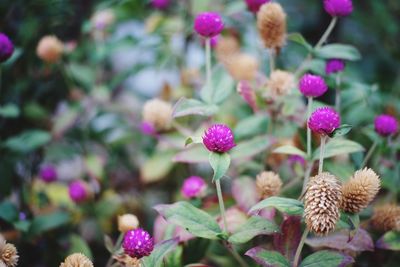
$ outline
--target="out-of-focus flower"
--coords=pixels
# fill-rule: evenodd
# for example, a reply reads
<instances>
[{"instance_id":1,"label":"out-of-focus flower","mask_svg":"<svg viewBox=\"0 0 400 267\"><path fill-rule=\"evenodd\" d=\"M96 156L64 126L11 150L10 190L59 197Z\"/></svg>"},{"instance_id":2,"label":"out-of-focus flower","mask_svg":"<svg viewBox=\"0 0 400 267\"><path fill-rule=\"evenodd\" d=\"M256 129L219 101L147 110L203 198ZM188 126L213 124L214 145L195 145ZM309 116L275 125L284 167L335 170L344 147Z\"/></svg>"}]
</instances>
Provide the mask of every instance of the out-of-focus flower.
<instances>
[{"instance_id":1,"label":"out-of-focus flower","mask_svg":"<svg viewBox=\"0 0 400 267\"><path fill-rule=\"evenodd\" d=\"M167 232L170 233L170 223L165 220L160 214L159 216L157 216L154 222L154 229L153 231L155 244L163 241ZM181 227L175 225L175 229L171 237L178 237L180 242L185 242L189 240L194 239L195 237L185 229Z\"/></svg>"},{"instance_id":2,"label":"out-of-focus flower","mask_svg":"<svg viewBox=\"0 0 400 267\"><path fill-rule=\"evenodd\" d=\"M137 217L135 215L131 214L123 214L125 215L118 216L118 230L123 233L124 233L130 230L136 229L139 225L139 221Z\"/></svg>"},{"instance_id":3,"label":"out-of-focus flower","mask_svg":"<svg viewBox=\"0 0 400 267\"><path fill-rule=\"evenodd\" d=\"M264 43L265 47L278 50L284 46L286 38L286 14L280 4L275 2L271 2L262 5L257 15L257 24L260 35Z\"/></svg>"},{"instance_id":4,"label":"out-of-focus flower","mask_svg":"<svg viewBox=\"0 0 400 267\"><path fill-rule=\"evenodd\" d=\"M234 79L238 81L245 80L247 81L254 80L257 74L257 73L259 66L257 59L253 56L248 54L242 53L237 53L224 62L226 67L228 71Z\"/></svg>"},{"instance_id":5,"label":"out-of-focus flower","mask_svg":"<svg viewBox=\"0 0 400 267\"><path fill-rule=\"evenodd\" d=\"M58 61L61 57L63 52L64 47L62 42L55 36L46 36L42 37L37 46L36 52L38 57L44 61L48 63L54 63Z\"/></svg>"},{"instance_id":6,"label":"out-of-focus flower","mask_svg":"<svg viewBox=\"0 0 400 267\"><path fill-rule=\"evenodd\" d=\"M297 165L295 164L299 164L303 167L305 167L306 163L305 159L302 156L298 155L290 155L288 159L289 164L292 166Z\"/></svg>"},{"instance_id":7,"label":"out-of-focus flower","mask_svg":"<svg viewBox=\"0 0 400 267\"><path fill-rule=\"evenodd\" d=\"M78 180L76 180L69 185L69 195L72 200L77 203L80 203L86 201L89 197L90 195L87 184L85 182Z\"/></svg>"},{"instance_id":8,"label":"out-of-focus flower","mask_svg":"<svg viewBox=\"0 0 400 267\"><path fill-rule=\"evenodd\" d=\"M250 12L251 11L253 13L257 13L262 5L266 3L272 1L270 0L245 0L247 6Z\"/></svg>"},{"instance_id":9,"label":"out-of-focus flower","mask_svg":"<svg viewBox=\"0 0 400 267\"><path fill-rule=\"evenodd\" d=\"M237 86L237 92L241 95L244 100L253 110L255 113L258 109L255 92L252 88L249 82L247 81L240 81Z\"/></svg>"},{"instance_id":10,"label":"out-of-focus flower","mask_svg":"<svg viewBox=\"0 0 400 267\"><path fill-rule=\"evenodd\" d=\"M55 166L49 164L45 164L47 165L42 166L40 170L40 176L43 181L47 183L49 183L55 181L57 178L57 174Z\"/></svg>"},{"instance_id":11,"label":"out-of-focus flower","mask_svg":"<svg viewBox=\"0 0 400 267\"><path fill-rule=\"evenodd\" d=\"M233 36L219 36L218 42L215 48L215 52L218 59L219 60L224 63L228 61L229 61L230 57L240 52L240 45L237 39Z\"/></svg>"},{"instance_id":12,"label":"out-of-focus flower","mask_svg":"<svg viewBox=\"0 0 400 267\"><path fill-rule=\"evenodd\" d=\"M92 16L91 21L92 24L95 29L101 31L107 28L113 24L115 20L115 15L112 9L104 9L98 11Z\"/></svg>"},{"instance_id":13,"label":"out-of-focus flower","mask_svg":"<svg viewBox=\"0 0 400 267\"><path fill-rule=\"evenodd\" d=\"M330 134L336 129L340 126L340 122L341 120L339 115L333 108L327 107L323 107L316 109L311 115L308 121L308 127L314 132L323 135L328 135Z\"/></svg>"},{"instance_id":14,"label":"out-of-focus flower","mask_svg":"<svg viewBox=\"0 0 400 267\"><path fill-rule=\"evenodd\" d=\"M9 40L8 36L2 33L0 33L0 63L5 61L11 57L14 51L14 46L10 39Z\"/></svg>"},{"instance_id":15,"label":"out-of-focus flower","mask_svg":"<svg viewBox=\"0 0 400 267\"><path fill-rule=\"evenodd\" d=\"M154 8L162 10L168 8L169 4L170 4L170 0L152 0L151 3L151 4Z\"/></svg>"},{"instance_id":16,"label":"out-of-focus flower","mask_svg":"<svg viewBox=\"0 0 400 267\"><path fill-rule=\"evenodd\" d=\"M154 248L154 241L148 232L140 228L133 230L131 230L125 233L122 245L125 253L126 254L134 258L138 258L139 259L145 256L150 255Z\"/></svg>"},{"instance_id":17,"label":"out-of-focus flower","mask_svg":"<svg viewBox=\"0 0 400 267\"><path fill-rule=\"evenodd\" d=\"M19 257L18 254L16 247L13 244L7 243L5 239L1 236L0 237L0 266L3 267L13 267L17 266Z\"/></svg>"},{"instance_id":18,"label":"out-of-focus flower","mask_svg":"<svg viewBox=\"0 0 400 267\"><path fill-rule=\"evenodd\" d=\"M232 207L228 209L227 208L226 213L227 229L228 233L233 233L237 231L237 229L241 226L246 222L248 218L247 214L242 211L236 207ZM223 218L219 216L218 221L218 223L222 229L223 227Z\"/></svg>"},{"instance_id":19,"label":"out-of-focus flower","mask_svg":"<svg viewBox=\"0 0 400 267\"><path fill-rule=\"evenodd\" d=\"M342 189L342 196L341 209L347 212L353 213L357 213L359 212L369 205L379 191L381 182L378 175L371 169L364 168L366 169L356 171L354 175L350 179L350 180L343 184Z\"/></svg>"},{"instance_id":20,"label":"out-of-focus flower","mask_svg":"<svg viewBox=\"0 0 400 267\"><path fill-rule=\"evenodd\" d=\"M158 131L162 130L166 130L170 128L172 120L172 115L173 109L171 104L162 100L158 99L153 99L148 101L144 104L143 111L143 121L151 124Z\"/></svg>"},{"instance_id":21,"label":"out-of-focus flower","mask_svg":"<svg viewBox=\"0 0 400 267\"><path fill-rule=\"evenodd\" d=\"M284 96L289 94L294 86L294 78L292 74L288 72L280 70L276 70L271 73L271 74L266 84L267 91L267 95L273 98L278 97Z\"/></svg>"},{"instance_id":22,"label":"out-of-focus flower","mask_svg":"<svg viewBox=\"0 0 400 267\"><path fill-rule=\"evenodd\" d=\"M282 182L278 174L275 173L270 171L264 171L257 175L256 180L256 188L259 195L261 199L264 199L273 196L278 195L280 191L282 186Z\"/></svg>"},{"instance_id":23,"label":"out-of-focus flower","mask_svg":"<svg viewBox=\"0 0 400 267\"><path fill-rule=\"evenodd\" d=\"M145 121L140 124L140 131L145 135L153 136L156 132L156 130L152 123L146 122Z\"/></svg>"},{"instance_id":24,"label":"out-of-focus flower","mask_svg":"<svg viewBox=\"0 0 400 267\"><path fill-rule=\"evenodd\" d=\"M210 45L213 49L214 48L218 45L218 41L220 37L220 35L217 35L211 38L210 39ZM206 39L202 38L201 41L203 46L204 45L205 47L206 43Z\"/></svg>"},{"instance_id":25,"label":"out-of-focus flower","mask_svg":"<svg viewBox=\"0 0 400 267\"><path fill-rule=\"evenodd\" d=\"M220 34L224 27L223 23L222 18L218 13L214 12L204 12L197 15L194 22L194 30L200 35L206 38L211 38L219 34Z\"/></svg>"},{"instance_id":26,"label":"out-of-focus flower","mask_svg":"<svg viewBox=\"0 0 400 267\"><path fill-rule=\"evenodd\" d=\"M386 137L396 133L398 130L398 123L395 117L394 117L390 115L383 114L376 117L374 123L375 127L375 131L380 135L384 137Z\"/></svg>"},{"instance_id":27,"label":"out-of-focus flower","mask_svg":"<svg viewBox=\"0 0 400 267\"><path fill-rule=\"evenodd\" d=\"M60 267L94 267L94 266L90 259L85 256L84 254L80 253L76 253L69 255L64 261L64 262L60 264Z\"/></svg>"},{"instance_id":28,"label":"out-of-focus flower","mask_svg":"<svg viewBox=\"0 0 400 267\"><path fill-rule=\"evenodd\" d=\"M331 59L327 61L326 64L325 70L326 74L336 73L341 72L343 71L345 67L345 63L344 60L340 59Z\"/></svg>"},{"instance_id":29,"label":"out-of-focus flower","mask_svg":"<svg viewBox=\"0 0 400 267\"><path fill-rule=\"evenodd\" d=\"M400 231L400 206L398 206L391 204L387 204L382 206L381 206L374 209L374 213L370 221L373 228L383 231L389 231L391 230Z\"/></svg>"},{"instance_id":30,"label":"out-of-focus flower","mask_svg":"<svg viewBox=\"0 0 400 267\"><path fill-rule=\"evenodd\" d=\"M324 8L327 13L334 17L340 17L347 16L351 14L353 10L353 7L352 0L324 0Z\"/></svg>"},{"instance_id":31,"label":"out-of-focus flower","mask_svg":"<svg viewBox=\"0 0 400 267\"><path fill-rule=\"evenodd\" d=\"M338 179L330 173L325 172L311 178L307 186L304 205L305 205L304 215L307 226L307 228L318 235L325 235L332 231L335 227L340 215L339 208L342 196L341 185Z\"/></svg>"},{"instance_id":32,"label":"out-of-focus flower","mask_svg":"<svg viewBox=\"0 0 400 267\"><path fill-rule=\"evenodd\" d=\"M190 198L201 197L203 196L207 188L207 185L203 178L196 176L191 176L185 180L181 189L181 192L184 197L188 199Z\"/></svg>"},{"instance_id":33,"label":"out-of-focus flower","mask_svg":"<svg viewBox=\"0 0 400 267\"><path fill-rule=\"evenodd\" d=\"M223 124L214 124L206 130L204 135L203 138L203 143L209 151L213 152L222 153L228 152L230 150L234 147L236 146L234 139L234 136L232 130L227 126Z\"/></svg>"},{"instance_id":34,"label":"out-of-focus flower","mask_svg":"<svg viewBox=\"0 0 400 267\"><path fill-rule=\"evenodd\" d=\"M328 87L323 78L317 75L307 74L306 74L300 79L299 84L299 89L302 94L307 97L319 97L323 95L328 89Z\"/></svg>"}]
</instances>

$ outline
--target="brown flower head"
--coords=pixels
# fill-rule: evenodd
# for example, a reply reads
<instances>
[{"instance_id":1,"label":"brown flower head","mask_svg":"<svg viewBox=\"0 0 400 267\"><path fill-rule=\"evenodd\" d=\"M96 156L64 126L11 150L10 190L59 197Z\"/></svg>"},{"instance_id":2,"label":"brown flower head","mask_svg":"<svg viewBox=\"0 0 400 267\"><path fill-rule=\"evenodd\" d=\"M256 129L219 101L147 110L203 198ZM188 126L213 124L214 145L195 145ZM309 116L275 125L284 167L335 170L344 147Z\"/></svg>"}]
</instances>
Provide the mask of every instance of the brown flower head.
<instances>
[{"instance_id":1,"label":"brown flower head","mask_svg":"<svg viewBox=\"0 0 400 267\"><path fill-rule=\"evenodd\" d=\"M171 104L162 100L158 99L153 99L148 101L144 104L143 111L143 121L147 122L151 124L158 130L166 130L170 128L172 120L172 115L173 109Z\"/></svg>"},{"instance_id":2,"label":"brown flower head","mask_svg":"<svg viewBox=\"0 0 400 267\"><path fill-rule=\"evenodd\" d=\"M124 233L130 230L136 229L139 225L139 221L137 217L135 215L131 214L125 214L121 216L118 216L118 230L123 233Z\"/></svg>"},{"instance_id":3,"label":"brown flower head","mask_svg":"<svg viewBox=\"0 0 400 267\"><path fill-rule=\"evenodd\" d=\"M371 219L371 224L375 229L383 231L389 231L391 230L400 231L400 206L398 206L391 204L388 204L381 206L374 209L374 213Z\"/></svg>"},{"instance_id":4,"label":"brown flower head","mask_svg":"<svg viewBox=\"0 0 400 267\"><path fill-rule=\"evenodd\" d=\"M238 53L231 57L225 63L225 65L227 69L233 78L238 81L245 80L247 81L255 79L258 69L259 65L257 59L253 56L243 53Z\"/></svg>"},{"instance_id":5,"label":"brown flower head","mask_svg":"<svg viewBox=\"0 0 400 267\"><path fill-rule=\"evenodd\" d=\"M256 180L256 185L257 191L260 197L263 199L273 196L278 195L280 191L282 186L282 182L278 174L275 173L270 171L264 171L257 175Z\"/></svg>"},{"instance_id":6,"label":"brown flower head","mask_svg":"<svg viewBox=\"0 0 400 267\"><path fill-rule=\"evenodd\" d=\"M293 87L294 87L294 78L292 74L288 72L280 70L276 70L271 73L271 74L266 84L267 91L267 95L272 97L274 98L276 97L288 95Z\"/></svg>"},{"instance_id":7,"label":"brown flower head","mask_svg":"<svg viewBox=\"0 0 400 267\"><path fill-rule=\"evenodd\" d=\"M270 2L263 5L262 6L257 14L257 24L260 35L266 47L272 49L278 50L283 47L285 42L286 36L286 14L280 4L275 2Z\"/></svg>"},{"instance_id":8,"label":"brown flower head","mask_svg":"<svg viewBox=\"0 0 400 267\"><path fill-rule=\"evenodd\" d=\"M342 196L341 209L347 212L353 213L357 213L369 205L369 204L374 198L378 192L380 188L380 180L378 175L371 169L364 168L366 169L356 171L354 175L342 186Z\"/></svg>"},{"instance_id":9,"label":"brown flower head","mask_svg":"<svg viewBox=\"0 0 400 267\"><path fill-rule=\"evenodd\" d=\"M18 253L16 247L12 244L8 243L7 244L5 239L1 236L0 237L0 266L9 267L13 267L17 266L18 260L19 258Z\"/></svg>"},{"instance_id":10,"label":"brown flower head","mask_svg":"<svg viewBox=\"0 0 400 267\"><path fill-rule=\"evenodd\" d=\"M305 196L305 209L304 213L305 219L308 229L319 235L325 235L334 229L340 215L339 208L342 196L341 185L337 178L329 173L325 172L313 177L312 177L307 185L307 188Z\"/></svg>"},{"instance_id":11,"label":"brown flower head","mask_svg":"<svg viewBox=\"0 0 400 267\"><path fill-rule=\"evenodd\" d=\"M218 59L219 60L224 63L227 60L232 56L240 52L240 45L238 41L235 37L231 36L228 36L224 37L220 37L215 48L215 52Z\"/></svg>"},{"instance_id":12,"label":"brown flower head","mask_svg":"<svg viewBox=\"0 0 400 267\"><path fill-rule=\"evenodd\" d=\"M94 266L90 259L87 258L84 254L80 253L76 253L69 255L60 266L61 267L94 267Z\"/></svg>"},{"instance_id":13,"label":"brown flower head","mask_svg":"<svg viewBox=\"0 0 400 267\"><path fill-rule=\"evenodd\" d=\"M57 62L60 58L63 52L64 46L62 42L55 36L44 36L39 42L37 46L36 52L38 57L44 61L48 63L53 63Z\"/></svg>"}]
</instances>

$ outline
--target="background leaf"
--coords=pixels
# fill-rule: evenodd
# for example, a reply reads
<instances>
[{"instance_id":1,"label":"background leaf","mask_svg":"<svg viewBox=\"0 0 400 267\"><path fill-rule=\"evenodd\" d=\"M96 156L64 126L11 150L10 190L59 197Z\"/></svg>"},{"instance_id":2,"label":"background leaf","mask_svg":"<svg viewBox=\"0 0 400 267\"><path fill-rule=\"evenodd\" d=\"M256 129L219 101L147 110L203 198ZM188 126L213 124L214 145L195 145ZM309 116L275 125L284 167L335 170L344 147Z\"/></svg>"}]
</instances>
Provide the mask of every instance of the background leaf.
<instances>
[{"instance_id":1,"label":"background leaf","mask_svg":"<svg viewBox=\"0 0 400 267\"><path fill-rule=\"evenodd\" d=\"M246 255L252 258L259 264L264 267L289 267L290 265L286 258L281 254L279 252L266 250L263 248L259 247L255 247L246 252L245 255Z\"/></svg>"},{"instance_id":2,"label":"background leaf","mask_svg":"<svg viewBox=\"0 0 400 267\"><path fill-rule=\"evenodd\" d=\"M349 264L354 262L354 259L348 255L337 252L325 250L323 250L312 254L307 257L301 262L300 267L318 267L322 266L327 267L344 267L348 265Z\"/></svg>"},{"instance_id":3,"label":"background leaf","mask_svg":"<svg viewBox=\"0 0 400 267\"><path fill-rule=\"evenodd\" d=\"M364 151L364 149L360 144L353 141L348 140L344 139L332 139L326 144L324 158L328 158L333 157L339 155L347 154ZM319 159L319 148L314 152L313 156L313 160L315 160Z\"/></svg>"},{"instance_id":4,"label":"background leaf","mask_svg":"<svg viewBox=\"0 0 400 267\"><path fill-rule=\"evenodd\" d=\"M341 44L329 44L320 48L315 51L315 55L318 57L326 59L330 59L334 58L347 60L351 61L355 61L361 59L361 55L359 51L354 46Z\"/></svg>"},{"instance_id":5,"label":"background leaf","mask_svg":"<svg viewBox=\"0 0 400 267\"><path fill-rule=\"evenodd\" d=\"M234 243L245 243L249 241L256 236L261 235L266 235L279 232L279 228L275 223L264 218L259 216L253 216L248 219L246 223L241 226L229 237L228 241Z\"/></svg>"},{"instance_id":6,"label":"background leaf","mask_svg":"<svg viewBox=\"0 0 400 267\"><path fill-rule=\"evenodd\" d=\"M304 208L303 203L297 200L293 199L280 197L277 197L273 196L275 197L270 197L263 200L258 203L250 209L249 213L254 213L264 208L269 207L273 207L284 213L288 214L289 215L302 215L303 213Z\"/></svg>"},{"instance_id":7,"label":"background leaf","mask_svg":"<svg viewBox=\"0 0 400 267\"><path fill-rule=\"evenodd\" d=\"M386 233L376 242L376 247L382 249L392 250L396 251L400 251L400 232L392 231L390 231Z\"/></svg>"},{"instance_id":8,"label":"background leaf","mask_svg":"<svg viewBox=\"0 0 400 267\"><path fill-rule=\"evenodd\" d=\"M177 246L179 241L179 238L175 238L173 239L167 240L162 242L155 245L154 249L150 255L146 257L143 257L142 261L146 267L149 266L159 267L162 266L163 260L166 255L176 249Z\"/></svg>"}]
</instances>

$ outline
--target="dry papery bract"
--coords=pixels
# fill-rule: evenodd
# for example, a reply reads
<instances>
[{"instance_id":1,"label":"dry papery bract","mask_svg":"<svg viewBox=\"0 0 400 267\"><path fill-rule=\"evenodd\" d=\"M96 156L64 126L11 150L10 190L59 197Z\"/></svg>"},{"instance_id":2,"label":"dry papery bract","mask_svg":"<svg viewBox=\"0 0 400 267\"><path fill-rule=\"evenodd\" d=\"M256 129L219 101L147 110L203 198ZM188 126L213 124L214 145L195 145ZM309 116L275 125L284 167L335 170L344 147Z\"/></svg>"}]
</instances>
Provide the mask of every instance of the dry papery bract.
<instances>
[{"instance_id":1,"label":"dry papery bract","mask_svg":"<svg viewBox=\"0 0 400 267\"><path fill-rule=\"evenodd\" d=\"M61 267L92 267L94 266L90 259L85 256L84 254L80 253L76 253L69 255L60 266Z\"/></svg>"},{"instance_id":2,"label":"dry papery bract","mask_svg":"<svg viewBox=\"0 0 400 267\"><path fill-rule=\"evenodd\" d=\"M286 14L280 4L275 2L271 2L263 5L257 14L257 24L259 32L265 46L266 47L278 51L284 46L286 38Z\"/></svg>"},{"instance_id":3,"label":"dry papery bract","mask_svg":"<svg viewBox=\"0 0 400 267\"><path fill-rule=\"evenodd\" d=\"M256 188L259 195L261 199L264 199L273 196L278 195L280 191L282 186L282 182L278 174L275 173L270 171L264 171L257 175L256 180Z\"/></svg>"},{"instance_id":4,"label":"dry papery bract","mask_svg":"<svg viewBox=\"0 0 400 267\"><path fill-rule=\"evenodd\" d=\"M370 222L373 228L383 231L389 231L391 230L400 231L400 206L399 206L392 204L387 204L375 208L374 213L372 217Z\"/></svg>"}]
</instances>

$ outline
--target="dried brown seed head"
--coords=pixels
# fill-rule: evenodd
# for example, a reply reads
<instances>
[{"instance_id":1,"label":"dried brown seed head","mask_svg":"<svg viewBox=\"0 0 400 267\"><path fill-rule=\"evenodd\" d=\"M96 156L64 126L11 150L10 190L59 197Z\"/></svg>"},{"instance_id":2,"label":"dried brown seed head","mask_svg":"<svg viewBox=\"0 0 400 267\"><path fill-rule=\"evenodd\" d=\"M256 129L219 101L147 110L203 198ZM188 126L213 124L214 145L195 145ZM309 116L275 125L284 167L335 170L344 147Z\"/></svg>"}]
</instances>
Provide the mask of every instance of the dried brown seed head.
<instances>
[{"instance_id":1,"label":"dried brown seed head","mask_svg":"<svg viewBox=\"0 0 400 267\"><path fill-rule=\"evenodd\" d=\"M94 266L90 259L85 256L84 254L80 253L76 253L69 255L60 266L61 267L92 267Z\"/></svg>"},{"instance_id":2,"label":"dried brown seed head","mask_svg":"<svg viewBox=\"0 0 400 267\"><path fill-rule=\"evenodd\" d=\"M233 78L238 81L245 80L247 81L255 79L258 69L259 65L257 59L253 56L243 53L239 53L229 58L229 60L226 60L225 65L227 69Z\"/></svg>"},{"instance_id":3,"label":"dried brown seed head","mask_svg":"<svg viewBox=\"0 0 400 267\"><path fill-rule=\"evenodd\" d=\"M18 260L19 258L18 253L16 248L13 244L7 243L6 244L4 238L2 241L0 253L0 263L4 264L4 266L9 267L13 267L17 266ZM4 243L3 241L4 239Z\"/></svg>"},{"instance_id":4,"label":"dried brown seed head","mask_svg":"<svg viewBox=\"0 0 400 267\"><path fill-rule=\"evenodd\" d=\"M256 185L257 191L260 197L263 199L273 196L278 195L280 191L282 186L282 182L278 174L275 173L270 171L264 171L257 175L256 180Z\"/></svg>"},{"instance_id":5,"label":"dried brown seed head","mask_svg":"<svg viewBox=\"0 0 400 267\"><path fill-rule=\"evenodd\" d=\"M227 36L225 37L220 37L215 48L215 52L218 59L219 60L224 63L227 60L231 57L240 52L240 45L236 37L231 36Z\"/></svg>"},{"instance_id":6,"label":"dried brown seed head","mask_svg":"<svg viewBox=\"0 0 400 267\"><path fill-rule=\"evenodd\" d=\"M272 49L278 50L284 46L286 37L286 14L280 4L274 2L270 2L261 6L260 10L257 14L257 24L260 35L266 47Z\"/></svg>"},{"instance_id":7,"label":"dried brown seed head","mask_svg":"<svg viewBox=\"0 0 400 267\"><path fill-rule=\"evenodd\" d=\"M48 63L54 63L58 61L63 53L64 47L63 43L55 36L44 36L39 42L37 46L36 52L38 57L44 61Z\"/></svg>"},{"instance_id":8,"label":"dried brown seed head","mask_svg":"<svg viewBox=\"0 0 400 267\"><path fill-rule=\"evenodd\" d=\"M381 206L374 209L374 213L370 221L373 228L383 231L389 231L391 230L400 231L400 206L398 206L391 204L387 204L382 206Z\"/></svg>"},{"instance_id":9,"label":"dried brown seed head","mask_svg":"<svg viewBox=\"0 0 400 267\"><path fill-rule=\"evenodd\" d=\"M267 95L273 98L288 95L293 87L294 87L294 77L291 73L284 71L280 70L276 70L271 73L271 74L266 84L267 91L266 94Z\"/></svg>"},{"instance_id":10,"label":"dried brown seed head","mask_svg":"<svg viewBox=\"0 0 400 267\"><path fill-rule=\"evenodd\" d=\"M147 122L151 124L158 130L166 130L170 128L172 120L172 115L173 109L171 104L162 100L158 99L153 99L148 101L144 104L143 111L143 121Z\"/></svg>"}]
</instances>

